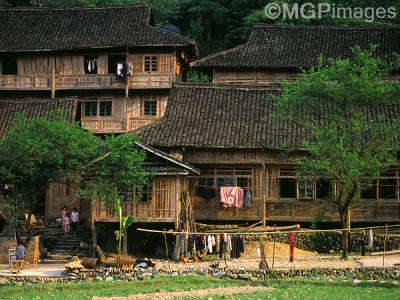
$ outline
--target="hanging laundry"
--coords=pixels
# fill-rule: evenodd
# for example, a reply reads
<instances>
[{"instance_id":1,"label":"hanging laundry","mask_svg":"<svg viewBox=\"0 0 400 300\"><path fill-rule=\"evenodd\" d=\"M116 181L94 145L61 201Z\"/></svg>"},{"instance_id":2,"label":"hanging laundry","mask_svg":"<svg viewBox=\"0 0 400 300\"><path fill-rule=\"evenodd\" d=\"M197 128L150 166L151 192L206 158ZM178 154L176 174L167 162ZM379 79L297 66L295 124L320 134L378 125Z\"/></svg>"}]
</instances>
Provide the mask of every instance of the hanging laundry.
<instances>
[{"instance_id":1,"label":"hanging laundry","mask_svg":"<svg viewBox=\"0 0 400 300\"><path fill-rule=\"evenodd\" d=\"M210 236L212 237L212 246L215 246L216 244L216 240L214 236L215 235Z\"/></svg>"},{"instance_id":2,"label":"hanging laundry","mask_svg":"<svg viewBox=\"0 0 400 300\"><path fill-rule=\"evenodd\" d=\"M248 191L246 191L245 198L245 208L250 208L251 204L251 193L248 189Z\"/></svg>"},{"instance_id":3,"label":"hanging laundry","mask_svg":"<svg viewBox=\"0 0 400 300\"><path fill-rule=\"evenodd\" d=\"M373 230L371 229L369 230L368 241L368 246L369 248L373 248Z\"/></svg>"},{"instance_id":4,"label":"hanging laundry","mask_svg":"<svg viewBox=\"0 0 400 300\"><path fill-rule=\"evenodd\" d=\"M232 242L231 235L228 235L227 233L226 238L227 236L227 240L226 244L227 242L226 251L230 252L231 250L232 252Z\"/></svg>"},{"instance_id":5,"label":"hanging laundry","mask_svg":"<svg viewBox=\"0 0 400 300\"><path fill-rule=\"evenodd\" d=\"M133 65L130 61L128 64L127 73L128 76L133 76Z\"/></svg>"},{"instance_id":6,"label":"hanging laundry","mask_svg":"<svg viewBox=\"0 0 400 300\"><path fill-rule=\"evenodd\" d=\"M211 253L212 253L212 249L213 245L212 243L212 239L211 235L208 235L207 238L208 252Z\"/></svg>"},{"instance_id":7,"label":"hanging laundry","mask_svg":"<svg viewBox=\"0 0 400 300\"><path fill-rule=\"evenodd\" d=\"M261 257L261 253L260 248L257 248L256 253L257 251L257 256L260 257Z\"/></svg>"},{"instance_id":8,"label":"hanging laundry","mask_svg":"<svg viewBox=\"0 0 400 300\"><path fill-rule=\"evenodd\" d=\"M221 236L217 235L216 240L216 252L219 253L220 251L220 237Z\"/></svg>"},{"instance_id":9,"label":"hanging laundry","mask_svg":"<svg viewBox=\"0 0 400 300\"><path fill-rule=\"evenodd\" d=\"M243 204L243 190L239 187L221 187L220 190L220 201L223 205L223 207L230 207L235 206L241 208Z\"/></svg>"},{"instance_id":10,"label":"hanging laundry","mask_svg":"<svg viewBox=\"0 0 400 300\"><path fill-rule=\"evenodd\" d=\"M290 262L293 262L294 260L294 250L295 238L295 234L294 230L291 230L290 235L289 233L289 238L290 254Z\"/></svg>"}]
</instances>

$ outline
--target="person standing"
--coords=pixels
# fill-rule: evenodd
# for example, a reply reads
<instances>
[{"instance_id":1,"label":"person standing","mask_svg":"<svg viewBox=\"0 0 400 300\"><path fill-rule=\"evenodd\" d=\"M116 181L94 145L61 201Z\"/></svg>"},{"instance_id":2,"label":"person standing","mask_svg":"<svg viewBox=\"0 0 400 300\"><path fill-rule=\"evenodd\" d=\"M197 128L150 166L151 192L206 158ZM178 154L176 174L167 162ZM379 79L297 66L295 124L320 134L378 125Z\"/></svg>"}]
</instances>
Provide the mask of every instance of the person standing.
<instances>
[{"instance_id":1,"label":"person standing","mask_svg":"<svg viewBox=\"0 0 400 300\"><path fill-rule=\"evenodd\" d=\"M70 229L70 225L71 221L69 213L67 212L64 218L63 219L63 223L64 231L65 233L69 233Z\"/></svg>"},{"instance_id":2,"label":"person standing","mask_svg":"<svg viewBox=\"0 0 400 300\"><path fill-rule=\"evenodd\" d=\"M71 223L72 231L76 236L78 229L79 215L76 207L74 207L72 212L71 215Z\"/></svg>"},{"instance_id":3,"label":"person standing","mask_svg":"<svg viewBox=\"0 0 400 300\"><path fill-rule=\"evenodd\" d=\"M62 223L65 217L68 212L67 206L64 206L62 210L61 222L62 220Z\"/></svg>"}]
</instances>

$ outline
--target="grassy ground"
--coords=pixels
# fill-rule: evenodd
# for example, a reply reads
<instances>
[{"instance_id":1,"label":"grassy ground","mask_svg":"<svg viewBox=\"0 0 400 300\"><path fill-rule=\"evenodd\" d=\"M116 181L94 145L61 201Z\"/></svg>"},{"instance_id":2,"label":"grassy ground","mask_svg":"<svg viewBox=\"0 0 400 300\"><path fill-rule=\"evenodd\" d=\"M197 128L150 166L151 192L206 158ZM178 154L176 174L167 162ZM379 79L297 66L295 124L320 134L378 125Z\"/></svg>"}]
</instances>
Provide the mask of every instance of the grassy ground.
<instances>
[{"instance_id":1,"label":"grassy ground","mask_svg":"<svg viewBox=\"0 0 400 300\"><path fill-rule=\"evenodd\" d=\"M15 286L17 285L8 285L0 288L0 299L66 299L70 300L79 299L87 299L93 296L124 296L132 294L166 291L203 289L217 287L231 287L247 285L262 285L272 287L273 291L263 292L254 292L250 294L213 296L212 299L301 299L328 299L343 300L358 299L362 300L373 299L400 299L400 287L392 283L373 283L363 282L357 285L353 284L351 279L333 278L272 280L263 282L251 283L241 281L199 276L188 276L186 277L167 277L130 282L115 281L109 282L84 283L74 284L42 284ZM209 299L209 296L202 299Z\"/></svg>"}]
</instances>

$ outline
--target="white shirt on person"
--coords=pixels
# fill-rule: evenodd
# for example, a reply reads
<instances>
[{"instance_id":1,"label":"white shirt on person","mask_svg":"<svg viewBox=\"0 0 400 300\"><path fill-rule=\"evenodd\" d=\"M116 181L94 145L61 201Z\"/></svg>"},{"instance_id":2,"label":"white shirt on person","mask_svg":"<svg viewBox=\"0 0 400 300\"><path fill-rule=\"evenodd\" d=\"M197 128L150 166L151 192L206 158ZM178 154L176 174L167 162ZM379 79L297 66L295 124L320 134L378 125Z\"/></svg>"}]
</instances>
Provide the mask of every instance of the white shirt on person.
<instances>
[{"instance_id":1,"label":"white shirt on person","mask_svg":"<svg viewBox=\"0 0 400 300\"><path fill-rule=\"evenodd\" d=\"M72 212L71 215L71 221L74 222L78 222L79 218L79 216L78 212Z\"/></svg>"}]
</instances>

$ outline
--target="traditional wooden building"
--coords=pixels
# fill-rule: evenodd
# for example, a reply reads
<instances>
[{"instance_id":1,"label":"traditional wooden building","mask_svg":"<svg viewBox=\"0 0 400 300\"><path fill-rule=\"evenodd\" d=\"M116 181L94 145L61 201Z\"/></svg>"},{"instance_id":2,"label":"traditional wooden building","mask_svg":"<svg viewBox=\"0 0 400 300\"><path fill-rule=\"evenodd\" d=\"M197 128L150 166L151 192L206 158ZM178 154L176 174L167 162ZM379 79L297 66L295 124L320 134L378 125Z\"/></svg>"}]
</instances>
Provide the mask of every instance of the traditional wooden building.
<instances>
[{"instance_id":1,"label":"traditional wooden building","mask_svg":"<svg viewBox=\"0 0 400 300\"><path fill-rule=\"evenodd\" d=\"M124 7L92 8L44 8L0 9L0 98L14 100L9 105L17 111L28 100L36 99L48 103L57 103L57 98L74 96L78 102L75 106L76 120L81 122L83 127L97 134L124 133L148 124L163 116L171 86L176 81L185 81L188 64L196 55L196 47L194 41L181 35L155 27L150 8L145 5L140 4ZM143 200L134 204L131 199L124 202L124 212L135 215L138 222L176 222L176 209L180 178L187 173L196 172L186 165L151 147L139 144L149 154L145 165L156 165L157 173ZM47 218L57 219L64 205L79 207L82 217L90 217L92 212L98 222L115 222L116 218L100 204L91 210L89 204L76 198L76 186L63 183L52 183L46 193L46 205L44 213ZM5 115L2 120L8 121Z\"/></svg>"},{"instance_id":2,"label":"traditional wooden building","mask_svg":"<svg viewBox=\"0 0 400 300\"><path fill-rule=\"evenodd\" d=\"M260 85L273 84L285 80L294 80L301 69L307 69L318 66L321 54L325 61L329 59L354 57L351 47L358 46L365 50L372 45L379 45L374 54L380 58L392 59L395 53L400 53L400 26L351 26L347 27L325 26L300 26L255 24L247 42L234 48L213 54L193 62L191 66L195 69L209 73L214 83L226 83ZM387 79L400 79L400 72L397 72Z\"/></svg>"},{"instance_id":3,"label":"traditional wooden building","mask_svg":"<svg viewBox=\"0 0 400 300\"><path fill-rule=\"evenodd\" d=\"M155 27L150 8L144 4L124 7L94 8L46 8L0 9L0 97L8 97L21 98L25 97L52 98L64 96L79 96L79 114L84 127L96 133L122 133L150 123L164 114L169 90L173 82L185 80L188 63L197 54L194 41L178 34Z\"/></svg>"},{"instance_id":4,"label":"traditional wooden building","mask_svg":"<svg viewBox=\"0 0 400 300\"><path fill-rule=\"evenodd\" d=\"M171 154L200 170L200 175L187 175L187 190L193 206L195 219L204 222L233 222L256 221L266 218L267 221L304 222L322 221L329 222L339 222L339 217L336 205L326 199L333 190L333 184L328 180L320 178L297 178L291 158L285 150L289 145L301 152L300 143L304 132L293 124L279 124L273 116L274 105L270 95L280 91L269 87L208 84L181 84L173 87L164 118L137 131L142 141ZM361 199L352 207L352 222L400 222L400 175L397 167L392 171L382 174L369 189L363 192ZM241 208L233 207L224 208L221 204L220 189L225 186L237 186L250 193L250 205ZM400 105L384 106L371 108L368 112L372 118L382 111L389 122L400 115Z\"/></svg>"}]
</instances>

